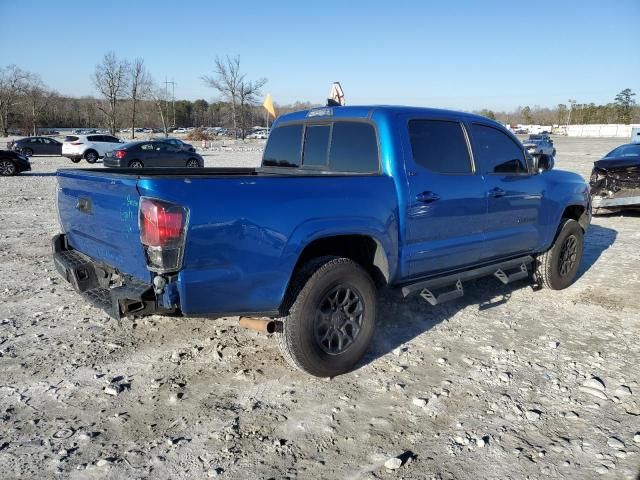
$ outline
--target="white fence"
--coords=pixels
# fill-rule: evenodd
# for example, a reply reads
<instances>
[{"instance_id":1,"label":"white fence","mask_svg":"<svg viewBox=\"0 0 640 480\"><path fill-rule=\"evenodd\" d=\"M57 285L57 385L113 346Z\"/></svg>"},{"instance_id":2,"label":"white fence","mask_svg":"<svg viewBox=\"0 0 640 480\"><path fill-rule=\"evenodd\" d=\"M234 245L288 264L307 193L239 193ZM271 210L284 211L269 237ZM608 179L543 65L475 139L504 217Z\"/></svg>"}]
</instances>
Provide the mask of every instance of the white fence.
<instances>
[{"instance_id":1,"label":"white fence","mask_svg":"<svg viewBox=\"0 0 640 480\"><path fill-rule=\"evenodd\" d=\"M619 124L587 124L583 125L570 125L566 126L567 135L571 137L614 137L631 139L632 128L640 127L640 124L633 124L629 125Z\"/></svg>"}]
</instances>

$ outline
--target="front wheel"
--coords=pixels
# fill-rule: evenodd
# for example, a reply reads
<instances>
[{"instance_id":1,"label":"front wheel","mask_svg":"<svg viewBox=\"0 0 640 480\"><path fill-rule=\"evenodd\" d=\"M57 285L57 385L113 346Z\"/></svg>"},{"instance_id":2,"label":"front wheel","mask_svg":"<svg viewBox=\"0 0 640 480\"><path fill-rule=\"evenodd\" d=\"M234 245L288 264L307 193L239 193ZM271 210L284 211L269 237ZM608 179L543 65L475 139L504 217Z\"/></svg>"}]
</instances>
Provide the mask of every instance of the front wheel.
<instances>
[{"instance_id":1,"label":"front wheel","mask_svg":"<svg viewBox=\"0 0 640 480\"><path fill-rule=\"evenodd\" d=\"M3 176L11 176L15 175L17 171L16 166L11 160L0 160L0 175Z\"/></svg>"},{"instance_id":2,"label":"front wheel","mask_svg":"<svg viewBox=\"0 0 640 480\"><path fill-rule=\"evenodd\" d=\"M193 159L189 159L186 164L186 167L191 168L199 168L200 166L200 165L197 159L195 159L191 158Z\"/></svg>"},{"instance_id":3,"label":"front wheel","mask_svg":"<svg viewBox=\"0 0 640 480\"><path fill-rule=\"evenodd\" d=\"M21 149L20 152L21 153L26 156L29 157L33 156L33 150L29 148L23 148L25 149Z\"/></svg>"},{"instance_id":4,"label":"front wheel","mask_svg":"<svg viewBox=\"0 0 640 480\"><path fill-rule=\"evenodd\" d=\"M276 334L281 352L287 361L297 369L318 377L331 377L350 371L366 352L374 333L376 317L376 293L374 284L368 273L359 265L350 259L335 257L322 257L308 262L295 277L287 301L293 302L288 311L288 315L282 319L282 331Z\"/></svg>"},{"instance_id":5,"label":"front wheel","mask_svg":"<svg viewBox=\"0 0 640 480\"><path fill-rule=\"evenodd\" d=\"M577 273L583 256L584 240L584 234L582 228L576 220L569 219L564 221L556 238L550 249L543 253L537 256L535 264L535 276L538 283L542 286L555 290L560 290L565 288L572 284L575 279Z\"/></svg>"}]
</instances>

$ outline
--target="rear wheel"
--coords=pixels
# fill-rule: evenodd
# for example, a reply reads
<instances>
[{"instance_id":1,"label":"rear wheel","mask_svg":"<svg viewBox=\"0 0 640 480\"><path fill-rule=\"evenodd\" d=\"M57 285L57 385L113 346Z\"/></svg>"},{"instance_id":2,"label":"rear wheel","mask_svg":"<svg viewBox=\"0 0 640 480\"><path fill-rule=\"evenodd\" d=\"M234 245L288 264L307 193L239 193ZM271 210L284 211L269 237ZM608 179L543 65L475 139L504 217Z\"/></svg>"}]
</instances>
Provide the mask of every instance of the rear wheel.
<instances>
[{"instance_id":1,"label":"rear wheel","mask_svg":"<svg viewBox=\"0 0 640 480\"><path fill-rule=\"evenodd\" d=\"M15 163L10 160L0 160L0 175L3 176L12 176L16 174L17 173L17 169Z\"/></svg>"},{"instance_id":2,"label":"rear wheel","mask_svg":"<svg viewBox=\"0 0 640 480\"><path fill-rule=\"evenodd\" d=\"M28 157L31 157L33 154L33 150L29 148L25 148L20 150L21 153Z\"/></svg>"},{"instance_id":3,"label":"rear wheel","mask_svg":"<svg viewBox=\"0 0 640 480\"><path fill-rule=\"evenodd\" d=\"M91 164L95 163L98 159L98 155L96 151L92 150L88 150L84 155L84 159L89 163Z\"/></svg>"},{"instance_id":4,"label":"rear wheel","mask_svg":"<svg viewBox=\"0 0 640 480\"><path fill-rule=\"evenodd\" d=\"M73 157L69 159L74 163L78 163L82 160L81 159L80 157Z\"/></svg>"},{"instance_id":5,"label":"rear wheel","mask_svg":"<svg viewBox=\"0 0 640 480\"><path fill-rule=\"evenodd\" d=\"M134 160L129 163L129 168L143 168L144 166L142 162L138 160Z\"/></svg>"},{"instance_id":6,"label":"rear wheel","mask_svg":"<svg viewBox=\"0 0 640 480\"><path fill-rule=\"evenodd\" d=\"M276 334L281 351L286 360L297 369L318 377L331 377L350 371L365 353L373 337L376 315L376 293L374 284L368 273L358 264L347 258L323 257L311 261L304 266L296 277L285 302L292 302L288 312L282 323L282 331Z\"/></svg>"},{"instance_id":7,"label":"rear wheel","mask_svg":"<svg viewBox=\"0 0 640 480\"><path fill-rule=\"evenodd\" d=\"M569 219L564 221L560 230L551 248L545 252L537 256L535 267L535 275L536 279L541 286L555 290L560 290L565 288L572 284L575 279L582 259L584 242L583 239L583 231L579 224L576 220Z\"/></svg>"},{"instance_id":8,"label":"rear wheel","mask_svg":"<svg viewBox=\"0 0 640 480\"><path fill-rule=\"evenodd\" d=\"M197 159L195 159L191 158L193 159L189 159L186 164L186 167L191 168L199 168L200 166L200 165Z\"/></svg>"}]
</instances>

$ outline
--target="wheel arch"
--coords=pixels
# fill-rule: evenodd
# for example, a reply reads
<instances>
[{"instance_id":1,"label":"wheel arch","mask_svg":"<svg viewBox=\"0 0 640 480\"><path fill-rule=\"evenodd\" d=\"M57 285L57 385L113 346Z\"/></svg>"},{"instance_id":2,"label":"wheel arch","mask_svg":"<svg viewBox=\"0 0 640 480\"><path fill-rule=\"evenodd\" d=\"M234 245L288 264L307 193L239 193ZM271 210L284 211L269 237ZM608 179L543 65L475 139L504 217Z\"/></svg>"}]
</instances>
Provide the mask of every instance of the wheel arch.
<instances>
[{"instance_id":1,"label":"wheel arch","mask_svg":"<svg viewBox=\"0 0 640 480\"><path fill-rule=\"evenodd\" d=\"M393 272L390 268L388 253L380 240L373 235L360 233L352 234L327 235L318 237L309 242L301 251L297 258L287 285L279 310L284 316L288 307L287 297L296 277L306 264L315 258L326 257L342 257L351 259L365 269L372 278L376 287L382 288L388 284L393 276Z\"/></svg>"}]
</instances>

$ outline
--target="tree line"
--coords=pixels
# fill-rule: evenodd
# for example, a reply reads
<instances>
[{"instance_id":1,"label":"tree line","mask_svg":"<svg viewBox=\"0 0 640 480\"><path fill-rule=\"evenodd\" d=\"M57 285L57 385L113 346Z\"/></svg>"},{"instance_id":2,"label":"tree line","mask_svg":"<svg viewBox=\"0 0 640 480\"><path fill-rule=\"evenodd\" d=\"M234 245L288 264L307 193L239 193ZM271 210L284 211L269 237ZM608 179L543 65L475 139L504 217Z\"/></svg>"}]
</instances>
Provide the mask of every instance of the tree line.
<instances>
[{"instance_id":1,"label":"tree line","mask_svg":"<svg viewBox=\"0 0 640 480\"><path fill-rule=\"evenodd\" d=\"M251 80L241 71L240 57L216 57L212 75L202 75L202 81L214 89L219 99L209 102L202 98L194 101L173 99L168 89L155 81L146 68L142 58L131 60L118 58L114 52L108 52L95 68L91 79L96 91L97 96L71 97L62 95L45 85L39 75L24 70L15 65L0 67L0 131L7 137L9 129L16 129L25 134L37 134L39 129L56 128L108 128L112 134L123 128L129 128L134 138L136 128L161 128L167 134L171 127L223 127L232 129L235 134L243 137L250 127L265 124L265 111L260 105L262 87L267 83L266 79ZM280 113L309 107L313 104L299 102L292 105L282 105L277 107Z\"/></svg>"},{"instance_id":2,"label":"tree line","mask_svg":"<svg viewBox=\"0 0 640 480\"><path fill-rule=\"evenodd\" d=\"M216 57L211 75L202 75L201 80L216 92L218 99L209 102L204 99L191 100L174 100L167 88L154 80L141 58L130 60L119 58L112 52L108 52L96 66L91 80L98 95L77 98L62 95L47 86L38 74L23 70L16 65L0 66L0 131L6 137L10 128L25 134L37 134L41 128L108 128L112 134L125 127L131 129L131 136L135 138L135 129L139 127L160 128L167 134L171 127L226 127L242 137L250 127L265 124L265 113L260 104L262 89L267 82L265 78L250 80L242 71L239 57ZM635 93L627 88L616 95L612 102L602 105L591 103L577 103L576 99L554 107L524 106L510 112L485 109L475 112L507 124L551 124L640 123L640 108L634 99ZM280 114L316 106L308 102L297 102L291 105L280 105L276 108Z\"/></svg>"},{"instance_id":3,"label":"tree line","mask_svg":"<svg viewBox=\"0 0 640 480\"><path fill-rule=\"evenodd\" d=\"M592 124L602 124L617 123L621 124L640 123L640 108L634 98L636 94L631 89L627 88L617 94L611 103L598 105L594 103L579 103L575 100L569 100L567 104L559 104L552 108L536 106L523 106L509 112L484 109L474 112L506 124L537 124L541 125Z\"/></svg>"}]
</instances>

